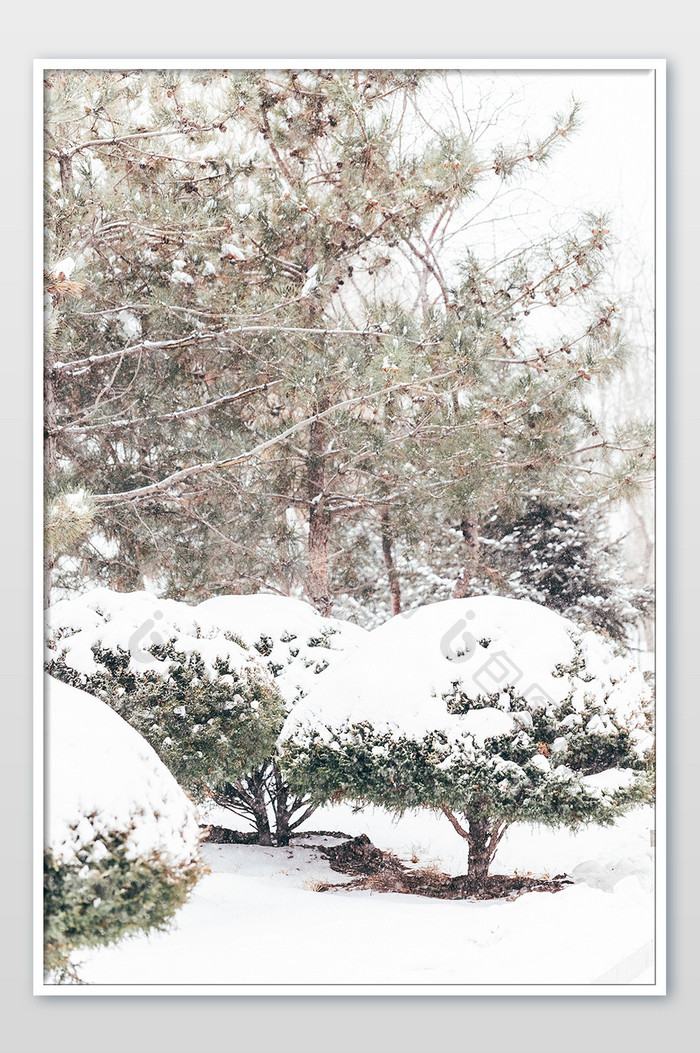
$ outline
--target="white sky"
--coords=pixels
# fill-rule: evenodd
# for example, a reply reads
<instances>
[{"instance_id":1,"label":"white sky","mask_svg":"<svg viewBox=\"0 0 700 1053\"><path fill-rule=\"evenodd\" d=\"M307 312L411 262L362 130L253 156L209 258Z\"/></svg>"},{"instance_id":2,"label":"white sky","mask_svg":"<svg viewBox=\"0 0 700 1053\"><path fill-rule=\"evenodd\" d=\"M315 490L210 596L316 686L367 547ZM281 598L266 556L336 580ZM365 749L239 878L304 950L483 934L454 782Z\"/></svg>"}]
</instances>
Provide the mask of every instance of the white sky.
<instances>
[{"instance_id":1,"label":"white sky","mask_svg":"<svg viewBox=\"0 0 700 1053\"><path fill-rule=\"evenodd\" d=\"M652 261L654 242L654 77L652 71L557 70L537 72L504 70L491 73L460 71L450 75L451 89L462 79L464 91L458 91L458 100L472 115L480 97L484 95L484 115L503 105L493 128L487 129L479 143L485 154L495 144L513 145L526 136L544 136L551 130L553 114L570 112L572 95L582 104L579 129L553 153L547 166L531 169L501 193L498 206L488 211L488 222L499 215L498 235L491 229L487 237L498 239L498 255L520 228L523 238L540 237L548 230L559 231L586 210L609 212L612 229L621 244L627 244L638 255ZM439 87L435 93L437 112L447 95Z\"/></svg>"},{"instance_id":2,"label":"white sky","mask_svg":"<svg viewBox=\"0 0 700 1053\"><path fill-rule=\"evenodd\" d=\"M485 127L476 147L484 158L499 143L509 148L526 139L544 138L552 129L554 113L569 114L574 96L581 104L579 129L556 149L547 165L528 168L504 185L493 177L484 181L466 235L453 238L449 253L457 260L466 241L481 259L502 258L510 251L574 227L584 212L606 212L614 239L610 283L601 288L601 296L622 303L628 340L637 347L651 349L653 337L655 207L655 110L653 70L583 70L505 71L455 71L447 75L447 90L436 81L434 92L435 109L430 122L449 120L452 99L478 121L479 100L483 99L481 118L496 115L492 127ZM561 324L560 312L540 313L535 323L539 338Z\"/></svg>"}]
</instances>

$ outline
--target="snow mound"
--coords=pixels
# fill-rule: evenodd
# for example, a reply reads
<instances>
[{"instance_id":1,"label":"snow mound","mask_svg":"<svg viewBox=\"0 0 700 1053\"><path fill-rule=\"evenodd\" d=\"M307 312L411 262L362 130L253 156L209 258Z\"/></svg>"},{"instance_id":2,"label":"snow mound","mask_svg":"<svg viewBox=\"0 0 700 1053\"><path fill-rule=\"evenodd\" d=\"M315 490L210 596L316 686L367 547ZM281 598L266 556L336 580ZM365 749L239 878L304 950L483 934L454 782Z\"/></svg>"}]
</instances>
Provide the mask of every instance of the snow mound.
<instances>
[{"instance_id":1,"label":"snow mound","mask_svg":"<svg viewBox=\"0 0 700 1053\"><path fill-rule=\"evenodd\" d=\"M572 714L566 718L574 727L593 701L598 717L587 730L591 733L610 727L613 719L637 730L640 744L648 742L643 710L650 702L650 691L642 675L604 639L591 632L582 633L571 621L548 609L529 601L487 596L434 603L396 617L365 635L357 647L351 667L330 671L287 718L280 741L291 739L304 727L343 728L367 721L378 731L385 730L419 740L438 729L452 738L468 736L481 745L489 737L515 732L528 722L530 713L546 711L558 705L571 693ZM449 712L444 696L457 693L478 704L462 714ZM511 706L513 693L526 705ZM576 672L582 658L586 668Z\"/></svg>"},{"instance_id":2,"label":"snow mound","mask_svg":"<svg viewBox=\"0 0 700 1053\"><path fill-rule=\"evenodd\" d=\"M355 655L368 633L357 625L334 618L323 618L311 605L296 599L263 594L241 596L220 596L203 601L193 610L197 618L239 638L259 655L276 678L276 685L288 706L293 706L317 686L320 673L328 675Z\"/></svg>"},{"instance_id":3,"label":"snow mound","mask_svg":"<svg viewBox=\"0 0 700 1053\"><path fill-rule=\"evenodd\" d=\"M156 850L172 866L191 862L197 855L200 835L194 807L148 743L106 704L93 696L46 676L46 781L45 840L56 858L69 862L81 847L110 832L125 832L134 824L127 842L127 852L133 858L146 856Z\"/></svg>"}]
</instances>

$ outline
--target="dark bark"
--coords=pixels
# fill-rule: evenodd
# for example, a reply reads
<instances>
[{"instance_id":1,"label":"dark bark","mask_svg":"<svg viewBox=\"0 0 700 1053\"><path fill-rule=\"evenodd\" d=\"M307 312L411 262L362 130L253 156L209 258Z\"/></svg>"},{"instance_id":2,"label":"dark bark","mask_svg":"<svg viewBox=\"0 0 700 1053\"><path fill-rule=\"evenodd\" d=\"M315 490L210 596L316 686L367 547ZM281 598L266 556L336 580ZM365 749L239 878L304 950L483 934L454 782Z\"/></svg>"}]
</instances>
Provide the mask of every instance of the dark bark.
<instances>
[{"instance_id":1,"label":"dark bark","mask_svg":"<svg viewBox=\"0 0 700 1053\"><path fill-rule=\"evenodd\" d=\"M307 464L307 497L309 505L308 570L307 591L310 602L323 617L329 616L333 605L328 576L329 549L331 530L331 516L325 504L325 464L324 449L327 442L328 429L324 419L312 421L310 429ZM329 404L327 398L321 398L316 411L320 413L328 409Z\"/></svg>"},{"instance_id":2,"label":"dark bark","mask_svg":"<svg viewBox=\"0 0 700 1053\"><path fill-rule=\"evenodd\" d=\"M248 821L255 827L254 843L267 846L281 846L288 845L294 831L313 814L317 807L308 798L296 796L290 793L278 765L273 761L233 784L228 784L222 792L210 792L208 797L216 803Z\"/></svg>"},{"instance_id":3,"label":"dark bark","mask_svg":"<svg viewBox=\"0 0 700 1053\"><path fill-rule=\"evenodd\" d=\"M44 479L46 492L50 494L56 477L57 467L57 413L56 378L50 355L47 354L47 363L45 371L44 388L44 412L45 418L44 435L45 439L44 452ZM50 607L53 570L55 565L55 554L52 543L45 533L44 548L44 607Z\"/></svg>"},{"instance_id":4,"label":"dark bark","mask_svg":"<svg viewBox=\"0 0 700 1053\"><path fill-rule=\"evenodd\" d=\"M467 887L476 890L482 890L487 883L490 866L495 856L499 844L508 827L506 822L495 822L487 817L464 814L466 828L447 807L443 806L441 810L449 820L457 833L467 841L469 847L468 856Z\"/></svg>"},{"instance_id":5,"label":"dark bark","mask_svg":"<svg viewBox=\"0 0 700 1053\"><path fill-rule=\"evenodd\" d=\"M289 794L277 764L273 762L274 793L273 808L275 815L275 828L276 841L277 845L288 845L291 837L289 802Z\"/></svg>"},{"instance_id":6,"label":"dark bark","mask_svg":"<svg viewBox=\"0 0 700 1053\"><path fill-rule=\"evenodd\" d=\"M480 549L478 521L472 517L462 519L459 528L465 540L466 552L463 565L453 591L453 598L463 598L471 594L471 580L478 569Z\"/></svg>"},{"instance_id":7,"label":"dark bark","mask_svg":"<svg viewBox=\"0 0 700 1053\"><path fill-rule=\"evenodd\" d=\"M495 854L495 846L492 846L493 829L490 823L485 819L476 820L472 818L469 822L469 840L468 869L467 874L469 886L480 889L484 888L488 875L490 865Z\"/></svg>"},{"instance_id":8,"label":"dark bark","mask_svg":"<svg viewBox=\"0 0 700 1053\"><path fill-rule=\"evenodd\" d=\"M72 161L70 155L60 154L58 158L62 191L66 195L70 192L72 184L73 178Z\"/></svg>"},{"instance_id":9,"label":"dark bark","mask_svg":"<svg viewBox=\"0 0 700 1053\"><path fill-rule=\"evenodd\" d=\"M247 778L246 782L250 792L250 804L258 835L258 841L260 845L270 846L274 843L269 821L264 779L264 769Z\"/></svg>"},{"instance_id":10,"label":"dark bark","mask_svg":"<svg viewBox=\"0 0 700 1053\"><path fill-rule=\"evenodd\" d=\"M397 615L401 613L401 599L400 584L393 553L393 536L390 517L388 508L383 508L381 515L381 536L383 557L388 576L390 593L392 605L392 615Z\"/></svg>"}]
</instances>

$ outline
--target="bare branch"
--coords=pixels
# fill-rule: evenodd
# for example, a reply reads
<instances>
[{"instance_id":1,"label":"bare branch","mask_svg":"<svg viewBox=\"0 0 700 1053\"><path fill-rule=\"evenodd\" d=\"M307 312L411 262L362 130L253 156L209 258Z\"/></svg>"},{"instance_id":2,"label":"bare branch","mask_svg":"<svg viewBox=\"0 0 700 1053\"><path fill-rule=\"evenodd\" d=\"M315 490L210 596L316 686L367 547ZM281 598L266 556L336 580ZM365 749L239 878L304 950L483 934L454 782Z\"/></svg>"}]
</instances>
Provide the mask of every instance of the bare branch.
<instances>
[{"instance_id":1,"label":"bare branch","mask_svg":"<svg viewBox=\"0 0 700 1053\"><path fill-rule=\"evenodd\" d=\"M471 834L465 829L461 825L453 813L444 805L440 806L440 810L448 819L458 834L465 839L471 845L473 840Z\"/></svg>"}]
</instances>

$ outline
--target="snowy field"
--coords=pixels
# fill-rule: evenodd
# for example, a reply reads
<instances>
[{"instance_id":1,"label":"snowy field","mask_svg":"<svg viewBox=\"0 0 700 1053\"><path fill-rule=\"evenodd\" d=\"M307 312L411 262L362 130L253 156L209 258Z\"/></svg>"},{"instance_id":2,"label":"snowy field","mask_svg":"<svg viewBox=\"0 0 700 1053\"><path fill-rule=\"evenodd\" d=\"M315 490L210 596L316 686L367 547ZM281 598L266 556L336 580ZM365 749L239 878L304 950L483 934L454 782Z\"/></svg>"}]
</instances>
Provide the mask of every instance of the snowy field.
<instances>
[{"instance_id":1,"label":"snowy field","mask_svg":"<svg viewBox=\"0 0 700 1053\"><path fill-rule=\"evenodd\" d=\"M576 883L557 893L533 892L512 901L433 900L417 896L367 891L315 891L319 883L343 881L312 846L330 842L314 837L287 848L206 844L201 852L209 869L167 933L132 938L112 947L75 954L83 981L94 984L530 984L653 984L653 853L649 840L654 821L652 808L641 808L607 828L591 827L575 836L566 831L522 826L511 829L500 847L492 872L572 875ZM343 805L317 811L306 827L367 834L379 848L455 874L466 871L465 847L444 818L420 811L396 821L377 808L355 813ZM225 812L210 819L224 824Z\"/></svg>"}]
</instances>

